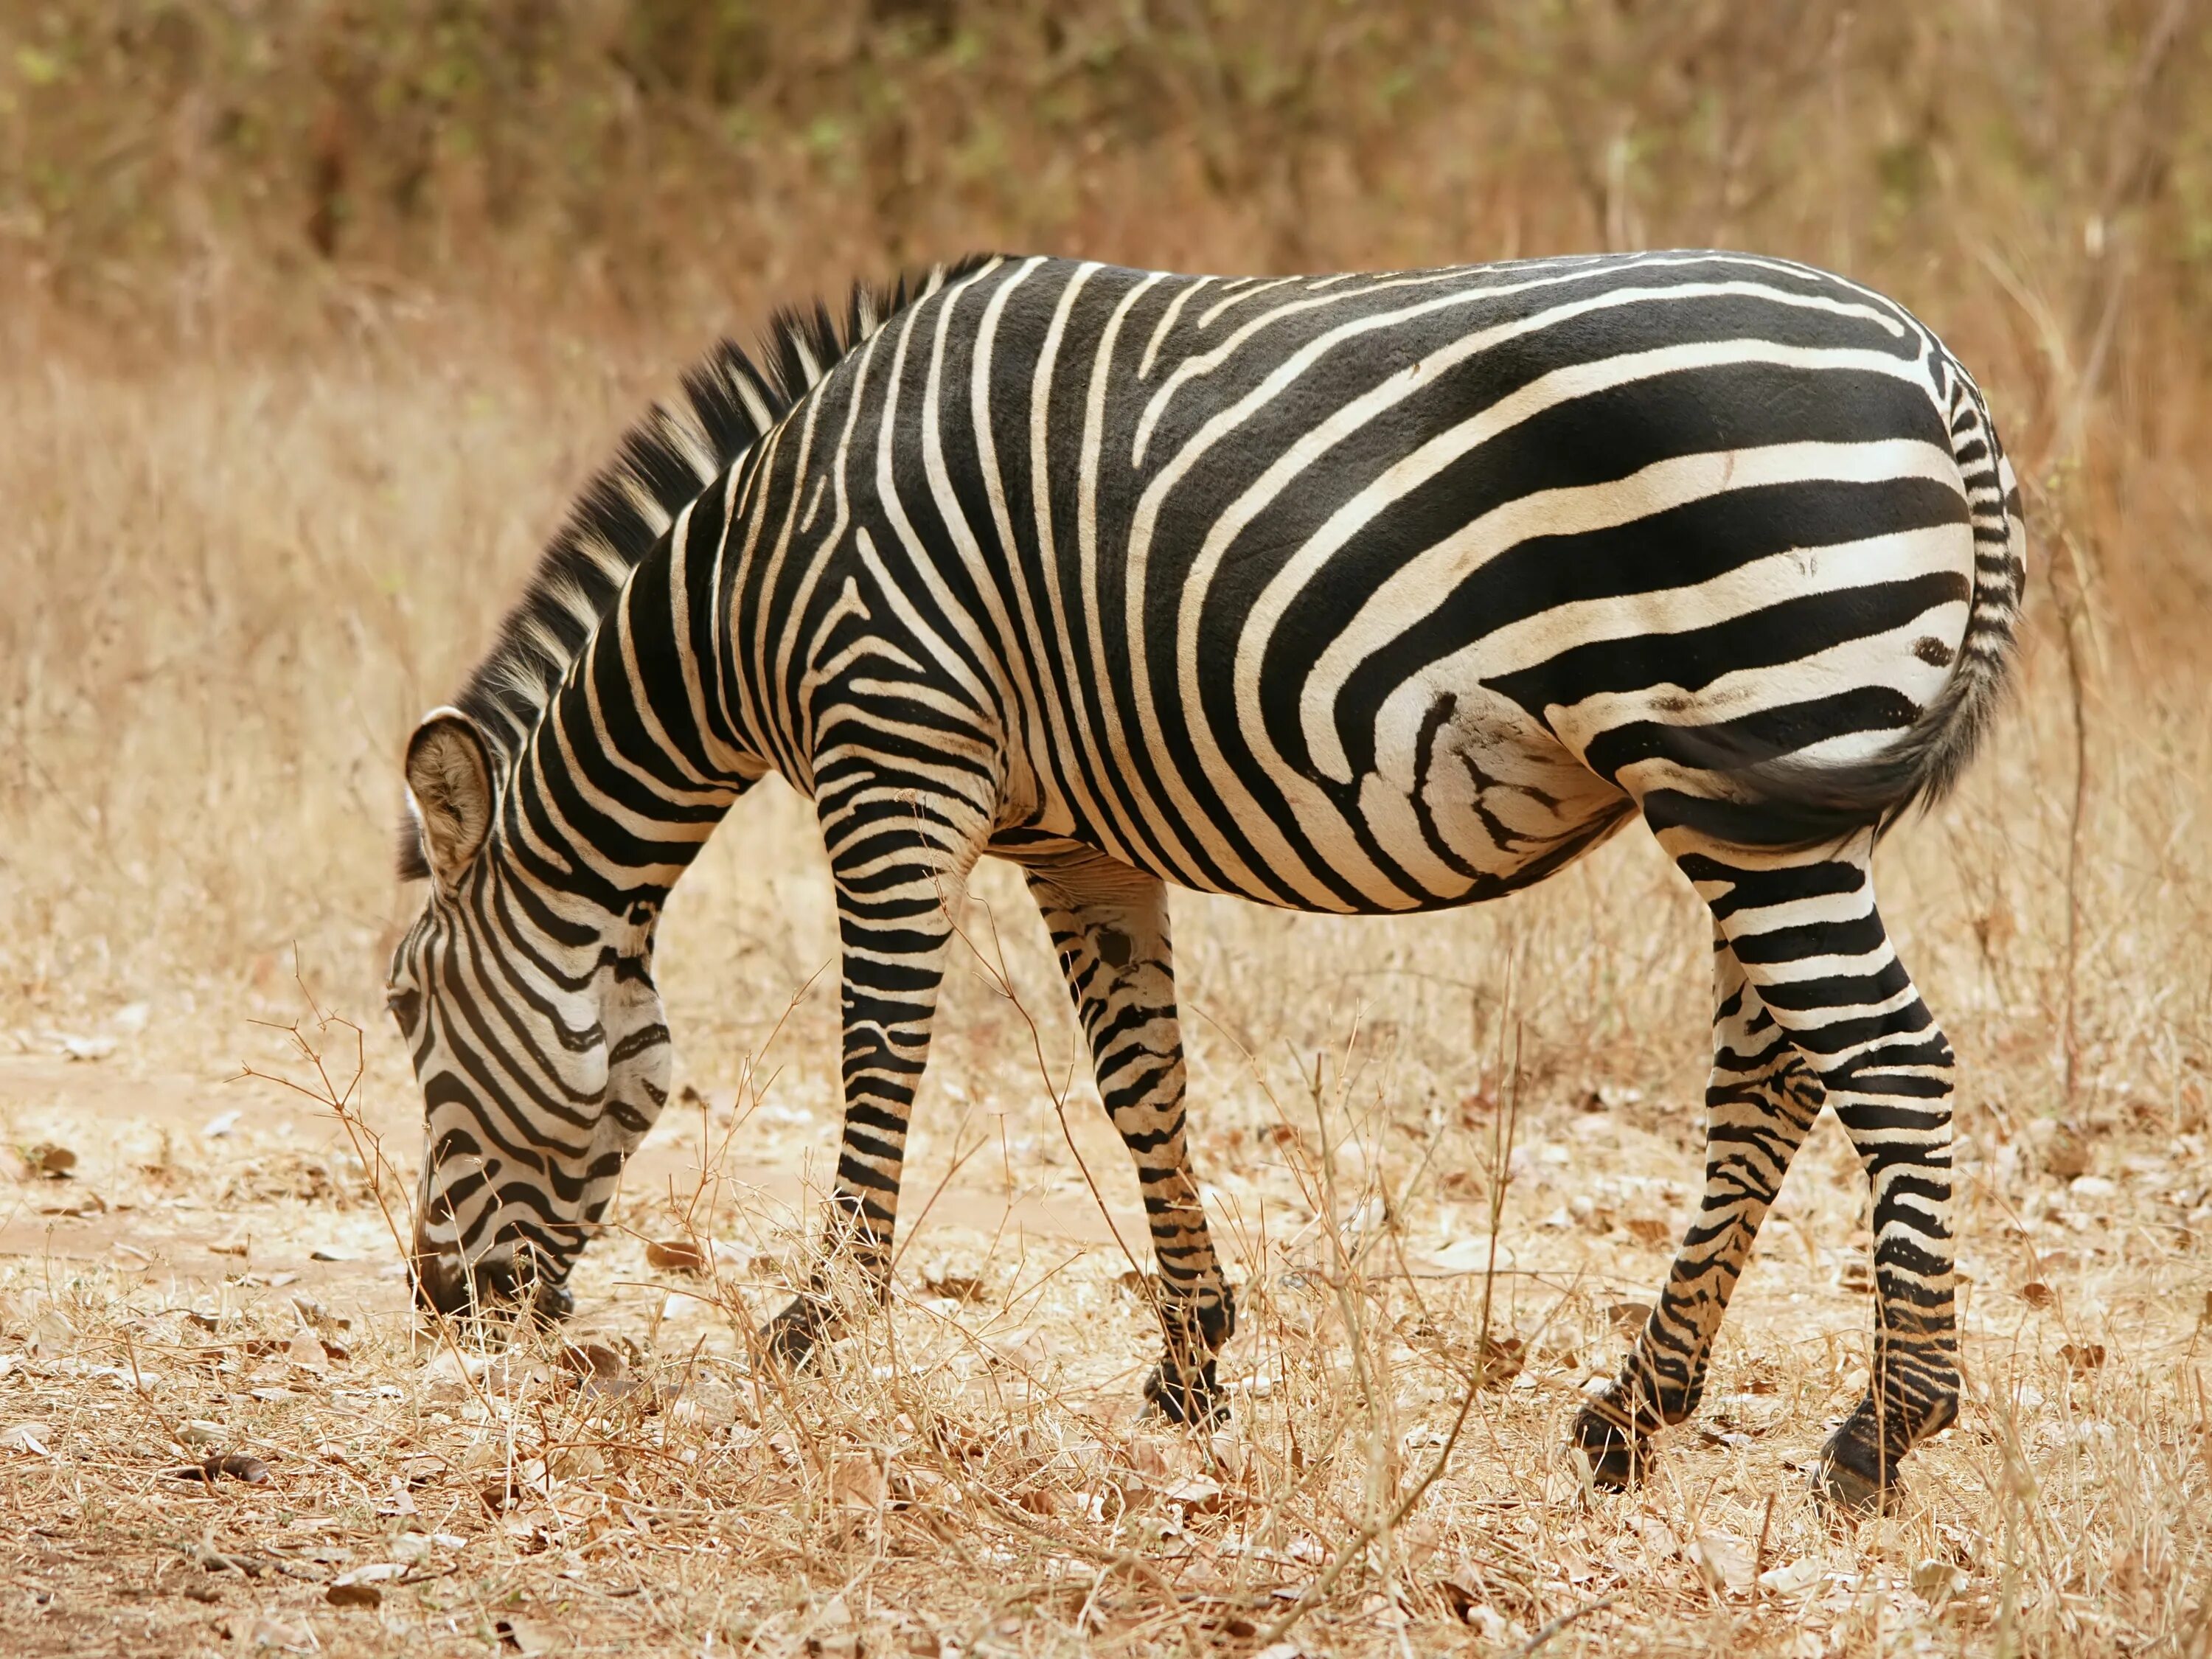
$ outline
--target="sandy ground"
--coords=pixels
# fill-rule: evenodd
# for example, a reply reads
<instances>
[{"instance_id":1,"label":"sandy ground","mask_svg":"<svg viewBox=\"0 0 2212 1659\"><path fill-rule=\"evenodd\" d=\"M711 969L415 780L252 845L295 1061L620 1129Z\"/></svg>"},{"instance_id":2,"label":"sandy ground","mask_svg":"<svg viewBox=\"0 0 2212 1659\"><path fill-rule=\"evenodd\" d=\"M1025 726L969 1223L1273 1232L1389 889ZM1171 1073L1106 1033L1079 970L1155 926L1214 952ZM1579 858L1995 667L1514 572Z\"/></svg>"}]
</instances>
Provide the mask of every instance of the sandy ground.
<instances>
[{"instance_id":1,"label":"sandy ground","mask_svg":"<svg viewBox=\"0 0 2212 1659\"><path fill-rule=\"evenodd\" d=\"M0 1060L0 1120L15 1157L0 1245L0 1510L15 1614L0 1652L1249 1652L1358 1535L1376 1478L1401 1492L1443 1449L1449 1474L1382 1543L1381 1581L1306 1613L1281 1653L1516 1651L1563 1616L1559 1650L1995 1651L2024 1620L2086 1652L2203 1643L2208 1263L2201 1147L2105 1156L2111 1175L2036 1175L2067 1156L2026 1136L1984 1157L1966 1255L1971 1402L1959 1428L1918 1455L1910 1514L1839 1529L1804 1497L1810 1454L1864 1381L1865 1271L1856 1171L1831 1124L1807 1151L1730 1317L1705 1407L1638 1495L1594 1498L1558 1447L1580 1389L1613 1367L1694 1199L1695 1150L1680 1109L1596 1097L1530 1113L1494 1258L1467 1159L1434 1160L1432 1192L1348 1274L1330 1269L1422 1151L1370 1133L1333 1143L1334 1211L1294 1135L1234 1134L1214 1152L1209 1201L1245 1287L1246 1328L1229 1352L1237 1424L1211 1441L1164 1431L1134 1413L1149 1322L1114 1234L1142 1237L1125 1161L1093 1105L1073 1104L1074 1146L1052 1141L1048 1111L977 1115L916 1155L894 1315L810 1376L775 1379L750 1363L744 1333L788 1285L835 1127L820 1112L696 1090L678 1100L632 1168L615 1230L585 1258L566 1358L544 1342L496 1358L443 1347L409 1316L391 1235L355 1152L363 1130L415 1155L404 1098L373 1103L353 1136L313 1100L262 1079L165 1071L129 1048L85 1061L39 1053ZM1455 1443L1450 1436L1492 1260L1493 1325L1514 1349ZM180 1480L173 1472L220 1452L261 1459L265 1482ZM706 1247L706 1275L652 1265L653 1241ZM1382 1364L1388 1398L1359 1406L1346 1352ZM948 1467L945 1423L974 1437Z\"/></svg>"}]
</instances>

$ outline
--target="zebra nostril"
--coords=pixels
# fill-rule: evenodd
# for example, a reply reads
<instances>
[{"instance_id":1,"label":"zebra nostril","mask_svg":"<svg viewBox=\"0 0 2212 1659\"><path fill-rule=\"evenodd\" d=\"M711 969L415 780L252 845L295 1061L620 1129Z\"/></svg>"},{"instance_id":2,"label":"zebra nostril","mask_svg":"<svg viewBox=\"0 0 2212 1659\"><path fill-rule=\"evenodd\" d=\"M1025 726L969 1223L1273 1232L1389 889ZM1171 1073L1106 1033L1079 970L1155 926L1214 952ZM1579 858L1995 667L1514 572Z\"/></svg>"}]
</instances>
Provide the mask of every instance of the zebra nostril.
<instances>
[{"instance_id":1,"label":"zebra nostril","mask_svg":"<svg viewBox=\"0 0 2212 1659\"><path fill-rule=\"evenodd\" d=\"M548 1324L555 1324L565 1320L574 1312L574 1297L566 1285L550 1282L541 1282L534 1297L533 1310L539 1321Z\"/></svg>"}]
</instances>

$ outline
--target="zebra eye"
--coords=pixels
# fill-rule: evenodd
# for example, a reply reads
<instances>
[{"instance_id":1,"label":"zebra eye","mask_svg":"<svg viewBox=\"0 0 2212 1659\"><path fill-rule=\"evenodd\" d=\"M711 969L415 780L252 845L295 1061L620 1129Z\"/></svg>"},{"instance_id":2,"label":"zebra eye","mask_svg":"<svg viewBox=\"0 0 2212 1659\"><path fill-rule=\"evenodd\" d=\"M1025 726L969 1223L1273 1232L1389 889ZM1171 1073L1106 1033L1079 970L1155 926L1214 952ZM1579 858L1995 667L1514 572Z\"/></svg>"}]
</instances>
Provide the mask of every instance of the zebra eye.
<instances>
[{"instance_id":1,"label":"zebra eye","mask_svg":"<svg viewBox=\"0 0 2212 1659\"><path fill-rule=\"evenodd\" d=\"M387 996L387 1006L403 1030L411 1030L420 1012L422 998L420 992L410 988L393 991Z\"/></svg>"}]
</instances>

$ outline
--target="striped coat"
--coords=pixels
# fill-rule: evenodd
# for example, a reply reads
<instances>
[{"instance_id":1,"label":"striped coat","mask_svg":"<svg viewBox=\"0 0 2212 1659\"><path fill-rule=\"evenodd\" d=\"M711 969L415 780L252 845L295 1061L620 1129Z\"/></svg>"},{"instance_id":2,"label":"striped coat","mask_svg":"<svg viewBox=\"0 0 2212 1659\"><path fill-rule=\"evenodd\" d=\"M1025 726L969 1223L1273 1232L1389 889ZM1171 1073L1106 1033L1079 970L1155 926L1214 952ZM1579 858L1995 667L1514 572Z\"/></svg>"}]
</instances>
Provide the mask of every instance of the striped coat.
<instances>
[{"instance_id":1,"label":"striped coat","mask_svg":"<svg viewBox=\"0 0 2212 1659\"><path fill-rule=\"evenodd\" d=\"M1827 1489L1862 1499L1893 1483L1897 1459L1955 1410L1948 1048L1889 944L1873 898L1871 848L1880 830L1954 780L2000 698L2025 576L2017 491L1975 384L1926 329L1897 306L1832 275L1750 255L1679 252L1360 276L1218 280L1044 260L977 259L827 315L779 319L762 362L726 346L692 372L684 407L656 412L584 499L471 683L410 743L406 867L434 880L392 979L430 1114L416 1261L424 1299L448 1308L530 1281L549 1304L666 1089L667 1040L649 973L653 929L668 891L738 794L772 770L816 800L837 891L843 964L845 1127L823 1278L771 1329L792 1358L830 1329L833 1265L884 1284L904 1143L963 883L986 853L1024 865L1067 974L1107 1106L1136 1159L1160 1269L1164 1357L1147 1390L1174 1417L1216 1414L1215 1356L1235 1322L1188 1158L1166 888L1192 886L1302 909L1384 915L1494 898L1552 873L1632 818L1654 832L1712 912L1717 984L1707 1194L1647 1331L1575 1433L1602 1479L1628 1479L1653 1431L1692 1409L1721 1310L1791 1154L1824 1103L1854 1138L1875 1182L1879 1366L1867 1400L1827 1448Z\"/></svg>"}]
</instances>

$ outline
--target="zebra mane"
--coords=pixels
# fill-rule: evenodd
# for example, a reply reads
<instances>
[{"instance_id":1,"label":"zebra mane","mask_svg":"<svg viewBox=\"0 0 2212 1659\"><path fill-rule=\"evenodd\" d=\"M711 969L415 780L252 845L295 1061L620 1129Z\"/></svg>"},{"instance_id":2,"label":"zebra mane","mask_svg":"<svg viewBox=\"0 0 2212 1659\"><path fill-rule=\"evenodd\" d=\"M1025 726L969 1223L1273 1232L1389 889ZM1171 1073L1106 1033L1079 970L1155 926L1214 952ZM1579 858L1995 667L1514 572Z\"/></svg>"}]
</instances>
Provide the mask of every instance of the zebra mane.
<instances>
[{"instance_id":1,"label":"zebra mane","mask_svg":"<svg viewBox=\"0 0 2212 1659\"><path fill-rule=\"evenodd\" d=\"M634 568L651 552L678 515L849 354L902 310L988 262L989 255L975 255L884 286L853 285L841 320L820 301L774 312L755 355L725 337L682 374L682 398L672 405L657 404L622 440L615 459L590 480L544 552L520 596L501 623L495 643L453 702L481 729L503 777L573 662L611 607ZM429 874L412 808L401 816L398 864L403 881Z\"/></svg>"}]
</instances>

